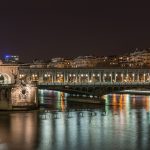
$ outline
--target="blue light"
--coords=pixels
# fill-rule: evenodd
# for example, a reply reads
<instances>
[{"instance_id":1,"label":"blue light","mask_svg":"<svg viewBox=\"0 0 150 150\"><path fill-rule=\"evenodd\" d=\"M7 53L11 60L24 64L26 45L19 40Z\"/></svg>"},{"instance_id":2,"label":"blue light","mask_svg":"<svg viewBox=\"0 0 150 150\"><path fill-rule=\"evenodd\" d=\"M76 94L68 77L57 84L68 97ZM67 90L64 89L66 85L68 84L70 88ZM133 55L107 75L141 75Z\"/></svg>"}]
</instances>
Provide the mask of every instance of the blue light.
<instances>
[{"instance_id":1,"label":"blue light","mask_svg":"<svg viewBox=\"0 0 150 150\"><path fill-rule=\"evenodd\" d=\"M5 55L5 58L11 58L13 56L11 55Z\"/></svg>"}]
</instances>

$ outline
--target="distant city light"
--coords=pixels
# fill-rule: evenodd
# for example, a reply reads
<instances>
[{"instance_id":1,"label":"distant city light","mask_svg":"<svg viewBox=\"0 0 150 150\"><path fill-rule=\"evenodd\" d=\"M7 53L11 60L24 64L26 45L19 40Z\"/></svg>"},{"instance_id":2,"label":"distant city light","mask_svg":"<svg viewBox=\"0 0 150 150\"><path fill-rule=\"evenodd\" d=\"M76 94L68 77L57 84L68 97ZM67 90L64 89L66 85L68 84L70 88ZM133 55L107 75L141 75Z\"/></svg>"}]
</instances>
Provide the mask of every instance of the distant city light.
<instances>
[{"instance_id":1,"label":"distant city light","mask_svg":"<svg viewBox=\"0 0 150 150\"><path fill-rule=\"evenodd\" d=\"M5 56L4 54L4 61L7 63L17 63L19 60L19 56L15 55L6 54Z\"/></svg>"}]
</instances>

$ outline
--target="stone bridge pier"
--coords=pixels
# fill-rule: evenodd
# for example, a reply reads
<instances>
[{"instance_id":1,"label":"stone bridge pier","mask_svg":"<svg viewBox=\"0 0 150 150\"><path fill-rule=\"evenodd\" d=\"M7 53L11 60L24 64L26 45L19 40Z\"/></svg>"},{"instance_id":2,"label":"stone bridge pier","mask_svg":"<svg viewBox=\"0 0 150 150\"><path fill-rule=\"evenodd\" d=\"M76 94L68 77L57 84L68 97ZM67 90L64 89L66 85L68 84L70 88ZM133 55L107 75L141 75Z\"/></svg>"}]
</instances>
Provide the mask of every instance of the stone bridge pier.
<instances>
[{"instance_id":1,"label":"stone bridge pier","mask_svg":"<svg viewBox=\"0 0 150 150\"><path fill-rule=\"evenodd\" d=\"M28 85L24 86L23 85L19 85L15 84L17 85L1 85L0 88L0 110L21 110L34 109L38 108L38 102L37 87L32 85Z\"/></svg>"},{"instance_id":2,"label":"stone bridge pier","mask_svg":"<svg viewBox=\"0 0 150 150\"><path fill-rule=\"evenodd\" d=\"M0 89L0 110L11 110L12 108L11 95L11 91L12 87L10 86L1 86Z\"/></svg>"}]
</instances>

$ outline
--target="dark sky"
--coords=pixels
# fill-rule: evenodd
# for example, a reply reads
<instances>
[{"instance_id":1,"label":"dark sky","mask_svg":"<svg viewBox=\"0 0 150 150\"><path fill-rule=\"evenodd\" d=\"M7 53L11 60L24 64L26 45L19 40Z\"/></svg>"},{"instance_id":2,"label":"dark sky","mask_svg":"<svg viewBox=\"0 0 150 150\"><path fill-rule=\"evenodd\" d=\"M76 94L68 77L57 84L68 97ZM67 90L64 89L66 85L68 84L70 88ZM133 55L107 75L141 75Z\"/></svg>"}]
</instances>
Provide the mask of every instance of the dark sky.
<instances>
[{"instance_id":1,"label":"dark sky","mask_svg":"<svg viewBox=\"0 0 150 150\"><path fill-rule=\"evenodd\" d=\"M56 57L75 57L81 55L88 55L92 54L97 56L106 55L122 54L130 51L136 48L150 48L150 4L146 3L130 2L123 3L123 1L101 2L91 1L73 0L67 1L59 0L37 0L33 1L31 0L3 0L0 4L0 56L4 55L5 53L18 54L23 61L30 61L36 58L45 59Z\"/></svg>"}]
</instances>

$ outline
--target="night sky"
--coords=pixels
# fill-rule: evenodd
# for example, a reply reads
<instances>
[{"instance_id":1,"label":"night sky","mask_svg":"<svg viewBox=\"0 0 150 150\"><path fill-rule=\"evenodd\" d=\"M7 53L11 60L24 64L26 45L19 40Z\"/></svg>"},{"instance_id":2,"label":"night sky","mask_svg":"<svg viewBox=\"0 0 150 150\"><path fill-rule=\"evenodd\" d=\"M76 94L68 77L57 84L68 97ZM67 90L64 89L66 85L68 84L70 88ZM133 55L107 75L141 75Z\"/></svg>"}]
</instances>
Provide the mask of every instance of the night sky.
<instances>
[{"instance_id":1,"label":"night sky","mask_svg":"<svg viewBox=\"0 0 150 150\"><path fill-rule=\"evenodd\" d=\"M0 3L0 54L1 58L5 54L15 54L19 55L22 61L31 61L36 58L41 59L46 59L54 57L76 57L82 55L92 55L99 56L106 55L123 54L135 49L136 48L150 48L150 4L146 3L127 3L123 3L123 1L102 2L88 1L76 1L72 0L68 1L58 0L37 0L33 1L21 0L17 1L13 0L5 0Z\"/></svg>"}]
</instances>

